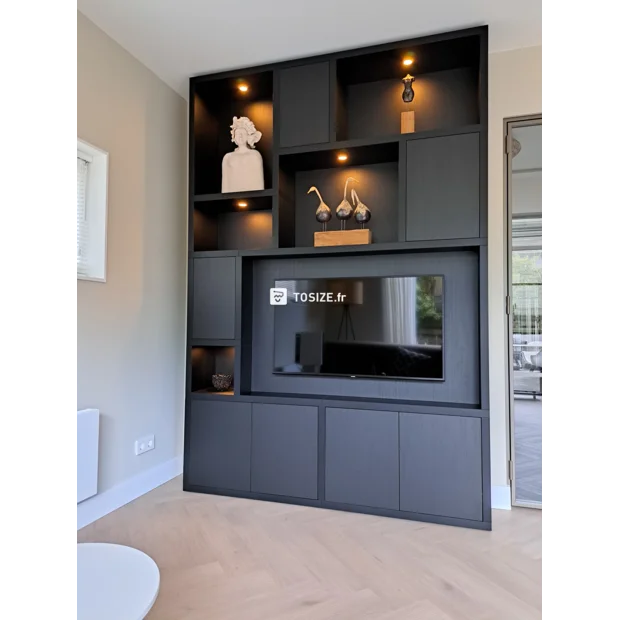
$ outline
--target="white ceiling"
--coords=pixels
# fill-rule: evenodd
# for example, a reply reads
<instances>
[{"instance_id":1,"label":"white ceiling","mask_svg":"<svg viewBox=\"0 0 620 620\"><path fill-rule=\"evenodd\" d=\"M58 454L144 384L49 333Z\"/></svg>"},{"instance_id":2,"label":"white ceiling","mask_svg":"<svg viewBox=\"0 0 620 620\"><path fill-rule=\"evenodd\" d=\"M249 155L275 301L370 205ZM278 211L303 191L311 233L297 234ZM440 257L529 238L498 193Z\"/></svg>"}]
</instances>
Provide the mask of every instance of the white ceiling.
<instances>
[{"instance_id":1,"label":"white ceiling","mask_svg":"<svg viewBox=\"0 0 620 620\"><path fill-rule=\"evenodd\" d=\"M180 94L187 98L188 78L194 75L273 62L485 24L489 24L489 50L493 52L539 45L542 41L541 0L216 0L77 0L78 9Z\"/></svg>"}]
</instances>

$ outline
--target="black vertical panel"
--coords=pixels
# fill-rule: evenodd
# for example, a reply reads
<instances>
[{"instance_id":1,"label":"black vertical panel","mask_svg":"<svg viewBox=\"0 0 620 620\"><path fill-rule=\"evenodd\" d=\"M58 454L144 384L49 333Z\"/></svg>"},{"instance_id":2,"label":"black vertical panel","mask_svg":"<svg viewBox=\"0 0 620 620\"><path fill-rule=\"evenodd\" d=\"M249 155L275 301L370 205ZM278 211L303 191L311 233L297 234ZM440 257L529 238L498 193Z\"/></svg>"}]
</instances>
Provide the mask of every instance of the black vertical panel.
<instances>
[{"instance_id":1,"label":"black vertical panel","mask_svg":"<svg viewBox=\"0 0 620 620\"><path fill-rule=\"evenodd\" d=\"M240 314L240 327L239 325L240 341L239 353L236 357L237 366L236 371L236 387L239 394L245 394L251 391L252 345L252 332L253 326L252 322L253 308L252 290L253 282L252 276L253 268L251 259L238 258L237 275L241 274L240 279L237 285L240 295L237 300L237 310Z\"/></svg>"},{"instance_id":2,"label":"black vertical panel","mask_svg":"<svg viewBox=\"0 0 620 620\"><path fill-rule=\"evenodd\" d=\"M279 405L270 404L252 404L252 477L251 490L255 492L313 499L318 499L318 408L311 406Z\"/></svg>"},{"instance_id":3,"label":"black vertical panel","mask_svg":"<svg viewBox=\"0 0 620 620\"><path fill-rule=\"evenodd\" d=\"M281 147L297 146L329 142L329 118L330 103L329 98L329 85L330 79L329 62L321 62L284 69L279 74L280 99L278 108L280 113L279 134Z\"/></svg>"},{"instance_id":4,"label":"black vertical panel","mask_svg":"<svg viewBox=\"0 0 620 620\"><path fill-rule=\"evenodd\" d=\"M488 131L485 129L480 132L480 208L479 218L480 224L479 237L488 237Z\"/></svg>"},{"instance_id":5,"label":"black vertical panel","mask_svg":"<svg viewBox=\"0 0 620 620\"><path fill-rule=\"evenodd\" d=\"M250 491L251 425L251 407L250 403L209 402L196 400L191 403L191 434L189 438L189 456L185 476L187 484L223 489L242 491Z\"/></svg>"},{"instance_id":6,"label":"black vertical panel","mask_svg":"<svg viewBox=\"0 0 620 620\"><path fill-rule=\"evenodd\" d=\"M295 246L295 195L296 189L295 176L281 169L278 180L278 192L275 203L277 210L277 229L274 229L275 238L274 247L286 248ZM274 222L276 221L275 215Z\"/></svg>"},{"instance_id":7,"label":"black vertical panel","mask_svg":"<svg viewBox=\"0 0 620 620\"><path fill-rule=\"evenodd\" d=\"M480 402L481 408L487 410L490 406L489 397L489 340L488 307L488 250L487 246L481 246L479 253L479 320L480 340L479 344L480 350Z\"/></svg>"},{"instance_id":8,"label":"black vertical panel","mask_svg":"<svg viewBox=\"0 0 620 620\"><path fill-rule=\"evenodd\" d=\"M492 519L491 496L491 478L490 455L490 430L488 417L481 419L481 435L482 457L482 482L483 504L483 509L482 520L491 524Z\"/></svg>"},{"instance_id":9,"label":"black vertical panel","mask_svg":"<svg viewBox=\"0 0 620 620\"><path fill-rule=\"evenodd\" d=\"M330 60L330 103L331 107L330 118L330 141L346 140L348 135L347 116L347 94L346 89L341 83L338 77L338 63L336 59Z\"/></svg>"},{"instance_id":10,"label":"black vertical panel","mask_svg":"<svg viewBox=\"0 0 620 620\"><path fill-rule=\"evenodd\" d=\"M399 146L398 173L398 215L397 219L398 241L402 242L406 241L407 228L406 230L407 212L407 143L400 141Z\"/></svg>"},{"instance_id":11,"label":"black vertical panel","mask_svg":"<svg viewBox=\"0 0 620 620\"><path fill-rule=\"evenodd\" d=\"M481 521L483 517L482 476L482 431L480 418L425 414L400 413L400 510L417 513Z\"/></svg>"},{"instance_id":12,"label":"black vertical panel","mask_svg":"<svg viewBox=\"0 0 620 620\"><path fill-rule=\"evenodd\" d=\"M325 500L325 437L326 415L326 408L322 403L319 408L318 425L318 498L321 502Z\"/></svg>"},{"instance_id":13,"label":"black vertical panel","mask_svg":"<svg viewBox=\"0 0 620 620\"><path fill-rule=\"evenodd\" d=\"M472 133L434 138L412 140L407 143L407 240L411 241L479 237L480 219L479 133Z\"/></svg>"},{"instance_id":14,"label":"black vertical panel","mask_svg":"<svg viewBox=\"0 0 620 620\"><path fill-rule=\"evenodd\" d=\"M399 506L398 422L398 413L389 411L381 411L354 409L326 408L325 465L325 501L397 510Z\"/></svg>"},{"instance_id":15,"label":"black vertical panel","mask_svg":"<svg viewBox=\"0 0 620 620\"><path fill-rule=\"evenodd\" d=\"M194 259L193 296L193 324L192 337L204 339L235 339L235 292L236 288L235 257L218 257Z\"/></svg>"}]
</instances>

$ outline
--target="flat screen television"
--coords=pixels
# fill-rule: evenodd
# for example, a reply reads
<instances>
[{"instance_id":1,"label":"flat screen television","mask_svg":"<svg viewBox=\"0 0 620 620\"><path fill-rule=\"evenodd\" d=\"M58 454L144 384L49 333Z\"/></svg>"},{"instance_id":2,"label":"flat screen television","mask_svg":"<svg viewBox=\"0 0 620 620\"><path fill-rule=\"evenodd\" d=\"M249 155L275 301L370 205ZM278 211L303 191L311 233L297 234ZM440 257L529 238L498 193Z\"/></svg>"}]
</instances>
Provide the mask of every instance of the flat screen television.
<instances>
[{"instance_id":1,"label":"flat screen television","mask_svg":"<svg viewBox=\"0 0 620 620\"><path fill-rule=\"evenodd\" d=\"M443 380L444 285L443 276L424 276L398 277L320 278L276 281L269 295L274 308L274 349L273 372L277 374L336 376L416 380Z\"/></svg>"}]
</instances>

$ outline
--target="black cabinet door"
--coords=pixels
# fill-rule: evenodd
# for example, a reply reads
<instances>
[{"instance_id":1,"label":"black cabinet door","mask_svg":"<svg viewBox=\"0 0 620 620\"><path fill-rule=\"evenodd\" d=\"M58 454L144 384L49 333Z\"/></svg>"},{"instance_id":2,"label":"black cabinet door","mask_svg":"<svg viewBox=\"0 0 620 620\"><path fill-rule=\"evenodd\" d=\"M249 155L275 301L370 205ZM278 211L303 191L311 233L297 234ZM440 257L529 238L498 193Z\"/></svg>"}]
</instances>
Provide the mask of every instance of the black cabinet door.
<instances>
[{"instance_id":1,"label":"black cabinet door","mask_svg":"<svg viewBox=\"0 0 620 620\"><path fill-rule=\"evenodd\" d=\"M294 67L280 71L280 96L279 107L280 127L279 131L281 147L290 147L329 142L329 62L317 63Z\"/></svg>"},{"instance_id":2,"label":"black cabinet door","mask_svg":"<svg viewBox=\"0 0 620 620\"><path fill-rule=\"evenodd\" d=\"M318 407L266 404L252 404L252 479L251 488L253 492L312 499L318 499Z\"/></svg>"},{"instance_id":3,"label":"black cabinet door","mask_svg":"<svg viewBox=\"0 0 620 620\"><path fill-rule=\"evenodd\" d=\"M189 457L188 471L184 473L189 484L226 490L250 491L251 427L251 404L244 403L210 402L195 400L191 406Z\"/></svg>"},{"instance_id":4,"label":"black cabinet door","mask_svg":"<svg viewBox=\"0 0 620 620\"><path fill-rule=\"evenodd\" d=\"M406 240L411 241L478 237L480 229L479 222L479 133L457 135L407 141Z\"/></svg>"},{"instance_id":5,"label":"black cabinet door","mask_svg":"<svg viewBox=\"0 0 620 620\"><path fill-rule=\"evenodd\" d=\"M203 339L235 339L235 300L236 282L235 257L218 257L216 258L200 258L194 260L193 293L193 318L192 337Z\"/></svg>"},{"instance_id":6,"label":"black cabinet door","mask_svg":"<svg viewBox=\"0 0 620 620\"><path fill-rule=\"evenodd\" d=\"M399 509L398 423L398 413L389 411L381 411L354 409L326 408L325 500L333 502L380 508Z\"/></svg>"},{"instance_id":7,"label":"black cabinet door","mask_svg":"<svg viewBox=\"0 0 620 620\"><path fill-rule=\"evenodd\" d=\"M482 483L481 420L477 418L443 415L400 413L400 509L404 511L482 521Z\"/></svg>"}]
</instances>

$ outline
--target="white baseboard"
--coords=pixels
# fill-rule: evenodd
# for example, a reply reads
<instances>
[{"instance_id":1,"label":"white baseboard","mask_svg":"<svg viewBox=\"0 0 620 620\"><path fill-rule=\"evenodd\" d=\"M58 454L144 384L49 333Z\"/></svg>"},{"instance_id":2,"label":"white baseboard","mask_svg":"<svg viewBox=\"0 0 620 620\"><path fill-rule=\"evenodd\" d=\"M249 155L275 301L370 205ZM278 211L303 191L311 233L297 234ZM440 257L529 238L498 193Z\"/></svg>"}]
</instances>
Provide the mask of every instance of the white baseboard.
<instances>
[{"instance_id":1,"label":"white baseboard","mask_svg":"<svg viewBox=\"0 0 620 620\"><path fill-rule=\"evenodd\" d=\"M498 509L511 510L512 506L511 493L511 489L509 485L503 485L501 486L493 486L491 489L491 504L493 509Z\"/></svg>"},{"instance_id":2,"label":"white baseboard","mask_svg":"<svg viewBox=\"0 0 620 620\"><path fill-rule=\"evenodd\" d=\"M184 459L180 456L172 459L127 480L78 504L77 505L77 526L78 530L108 514L165 483L182 473Z\"/></svg>"}]
</instances>

